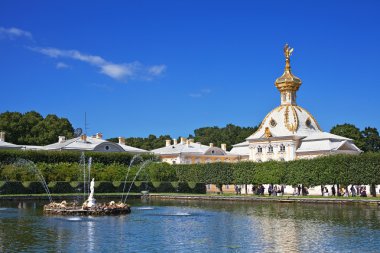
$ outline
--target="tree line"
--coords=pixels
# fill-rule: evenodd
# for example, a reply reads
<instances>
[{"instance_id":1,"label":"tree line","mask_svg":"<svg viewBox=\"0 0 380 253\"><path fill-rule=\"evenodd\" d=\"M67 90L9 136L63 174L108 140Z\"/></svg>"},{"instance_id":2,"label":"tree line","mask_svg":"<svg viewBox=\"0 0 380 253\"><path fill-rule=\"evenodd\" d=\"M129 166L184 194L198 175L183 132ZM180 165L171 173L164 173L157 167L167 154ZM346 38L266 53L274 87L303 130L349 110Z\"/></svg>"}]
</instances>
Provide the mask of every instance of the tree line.
<instances>
[{"instance_id":1,"label":"tree line","mask_svg":"<svg viewBox=\"0 0 380 253\"><path fill-rule=\"evenodd\" d=\"M222 143L227 144L227 149L230 150L233 145L244 141L245 139L256 131L258 127L242 127L231 124L228 124L224 127L206 127L195 129L193 134L186 136L182 136L190 139L194 139L195 142L200 142L205 145L212 143L216 146L220 147ZM147 150L151 150L163 147L165 144L165 140L174 139L169 135L162 135L158 137L152 134L145 138L143 137L131 137L125 139L127 145ZM111 138L107 141L118 142L118 138ZM176 137L177 141L180 142L180 137Z\"/></svg>"},{"instance_id":2,"label":"tree line","mask_svg":"<svg viewBox=\"0 0 380 253\"><path fill-rule=\"evenodd\" d=\"M53 114L49 114L45 118L37 112L33 111L24 113L8 111L0 114L0 131L6 131L6 141L14 144L35 145L45 145L57 142L58 136L64 136L68 139L74 136L74 130L72 125L68 119L59 117ZM242 127L231 124L221 127L203 127L194 130L194 133L184 137L190 138L207 145L213 142L215 146L219 146L223 143L227 144L227 149L230 150L234 144L242 142L257 130L258 126L252 127ZM380 152L380 138L378 130L373 127L366 127L362 130L352 124L345 123L334 126L330 131L331 133L353 139L354 143L363 151ZM138 148L150 150L159 148L165 146L165 140L176 138L179 142L179 137L173 137L169 135L162 135L158 136L151 134L147 137L132 137L126 138L126 144ZM118 142L118 138L110 138L109 141Z\"/></svg>"}]
</instances>

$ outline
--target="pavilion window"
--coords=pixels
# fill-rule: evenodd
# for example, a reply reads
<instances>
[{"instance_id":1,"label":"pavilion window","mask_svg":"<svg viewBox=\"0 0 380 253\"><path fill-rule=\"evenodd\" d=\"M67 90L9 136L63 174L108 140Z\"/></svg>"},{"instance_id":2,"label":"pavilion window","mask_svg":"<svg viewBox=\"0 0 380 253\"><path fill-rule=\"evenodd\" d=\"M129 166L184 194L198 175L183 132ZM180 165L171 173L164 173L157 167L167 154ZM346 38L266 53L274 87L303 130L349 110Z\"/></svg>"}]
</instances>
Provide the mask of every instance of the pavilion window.
<instances>
[{"instance_id":1,"label":"pavilion window","mask_svg":"<svg viewBox=\"0 0 380 253\"><path fill-rule=\"evenodd\" d=\"M262 153L262 147L260 146L258 146L257 151L258 153Z\"/></svg>"},{"instance_id":2,"label":"pavilion window","mask_svg":"<svg viewBox=\"0 0 380 253\"><path fill-rule=\"evenodd\" d=\"M273 146L270 145L268 148L268 153L273 153Z\"/></svg>"}]
</instances>

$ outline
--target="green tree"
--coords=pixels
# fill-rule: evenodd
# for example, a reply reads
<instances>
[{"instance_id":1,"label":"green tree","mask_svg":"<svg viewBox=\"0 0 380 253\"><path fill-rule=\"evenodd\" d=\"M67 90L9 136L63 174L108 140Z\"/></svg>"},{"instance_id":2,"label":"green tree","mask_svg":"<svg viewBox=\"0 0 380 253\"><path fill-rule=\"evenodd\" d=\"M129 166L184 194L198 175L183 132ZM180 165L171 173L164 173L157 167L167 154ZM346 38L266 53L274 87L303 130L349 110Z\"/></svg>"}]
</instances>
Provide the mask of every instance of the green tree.
<instances>
[{"instance_id":1,"label":"green tree","mask_svg":"<svg viewBox=\"0 0 380 253\"><path fill-rule=\"evenodd\" d=\"M53 143L57 141L58 136L62 135L72 139L74 130L67 118L60 118L55 115L47 115L45 119L38 112L32 111L24 114L17 112L5 112L0 114L0 131L6 131L6 141L16 144L37 145L44 145Z\"/></svg>"},{"instance_id":2,"label":"green tree","mask_svg":"<svg viewBox=\"0 0 380 253\"><path fill-rule=\"evenodd\" d=\"M194 137L195 141L200 142L206 145L209 143L214 143L214 145L220 147L222 143L227 144L227 148L229 151L232 147L232 145L242 142L256 131L258 127L257 126L253 127L242 127L231 124L229 124L224 127L220 128L215 126L213 127L205 127L194 130Z\"/></svg>"},{"instance_id":3,"label":"green tree","mask_svg":"<svg viewBox=\"0 0 380 253\"><path fill-rule=\"evenodd\" d=\"M364 145L363 149L364 151L379 152L380 150L380 138L378 130L375 128L370 127L366 127L362 132L363 139L364 141Z\"/></svg>"},{"instance_id":4,"label":"green tree","mask_svg":"<svg viewBox=\"0 0 380 253\"><path fill-rule=\"evenodd\" d=\"M23 115L21 113L17 112L5 112L1 114L0 115L0 130L6 132L6 141L17 144L21 143L18 141L22 141L21 137L25 131L23 125L21 124L20 123Z\"/></svg>"},{"instance_id":5,"label":"green tree","mask_svg":"<svg viewBox=\"0 0 380 253\"><path fill-rule=\"evenodd\" d=\"M158 137L156 137L156 136L152 134L145 138L143 137L134 137L126 138L125 141L126 145L147 150L150 150L160 148L164 146L165 144L165 140L170 139L171 139L171 135L162 135ZM111 138L107 140L116 143L118 142L118 138Z\"/></svg>"},{"instance_id":6,"label":"green tree","mask_svg":"<svg viewBox=\"0 0 380 253\"><path fill-rule=\"evenodd\" d=\"M362 133L359 128L352 124L350 124L344 123L346 124L339 125L339 124L333 127L330 131L330 133L341 136L346 137L352 139L357 147L363 150L365 145Z\"/></svg>"}]
</instances>

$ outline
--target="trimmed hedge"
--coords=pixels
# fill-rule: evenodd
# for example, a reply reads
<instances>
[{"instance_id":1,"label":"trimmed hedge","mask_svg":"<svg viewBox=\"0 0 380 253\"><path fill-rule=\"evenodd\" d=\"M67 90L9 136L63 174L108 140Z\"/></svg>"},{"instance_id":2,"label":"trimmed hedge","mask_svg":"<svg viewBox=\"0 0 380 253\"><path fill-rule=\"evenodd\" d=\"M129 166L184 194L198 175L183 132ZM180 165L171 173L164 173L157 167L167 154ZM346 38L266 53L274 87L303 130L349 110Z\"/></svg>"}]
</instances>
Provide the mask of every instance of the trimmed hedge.
<instances>
[{"instance_id":1,"label":"trimmed hedge","mask_svg":"<svg viewBox=\"0 0 380 253\"><path fill-rule=\"evenodd\" d=\"M26 190L29 194L36 194L43 193L46 191L40 182L32 182L28 181L30 182L22 182L22 184Z\"/></svg>"},{"instance_id":2,"label":"trimmed hedge","mask_svg":"<svg viewBox=\"0 0 380 253\"><path fill-rule=\"evenodd\" d=\"M0 150L0 161L3 163L12 163L19 158L29 160L35 163L79 163L82 151L49 151L37 150L39 151L31 150ZM133 158L134 154L123 152L115 152L109 153L99 152L85 151L85 157L92 157L94 162L95 161L106 165L116 163L127 165L129 165L132 158ZM152 159L156 161L158 160L157 156L150 154L141 154L140 156L145 160Z\"/></svg>"},{"instance_id":3,"label":"trimmed hedge","mask_svg":"<svg viewBox=\"0 0 380 253\"><path fill-rule=\"evenodd\" d=\"M380 184L380 153L366 153L358 155L337 155L325 156L308 160L298 160L286 162L281 162L273 161L261 163L251 162L227 163L198 164L182 165L174 165L179 181L190 182L203 182L207 184L263 184L268 183L294 185L301 184L311 186L329 184Z\"/></svg>"},{"instance_id":4,"label":"trimmed hedge","mask_svg":"<svg viewBox=\"0 0 380 253\"><path fill-rule=\"evenodd\" d=\"M190 187L187 183L169 182L161 182L158 184L154 184L150 182L133 182L130 192L139 193L142 191L147 190L153 193L169 193L173 192L190 193L205 193L206 189L205 184L198 183ZM0 181L0 194L41 194L46 193L41 183L37 182L4 181ZM64 182L50 182L48 185L49 189L52 194L57 193L76 193L79 195L83 195L83 182ZM95 182L95 195L98 193L122 193L123 191L124 182L116 182L118 183L107 181L103 181L99 182ZM127 192L132 182L126 182L125 193ZM178 187L172 186L178 184Z\"/></svg>"},{"instance_id":5,"label":"trimmed hedge","mask_svg":"<svg viewBox=\"0 0 380 253\"><path fill-rule=\"evenodd\" d=\"M6 182L1 182L0 185L0 194L24 194L28 193L27 189L23 186L22 182L16 181L10 181Z\"/></svg>"},{"instance_id":6,"label":"trimmed hedge","mask_svg":"<svg viewBox=\"0 0 380 253\"><path fill-rule=\"evenodd\" d=\"M147 189L154 191L182 192L203 191L202 184L263 184L268 183L294 185L301 184L309 186L329 184L380 184L380 153L365 153L358 155L331 155L308 160L300 160L285 162L278 162L274 161L261 163L250 162L228 163L192 164L169 165L165 163L153 163L146 166L137 177L131 191L136 192ZM124 186L123 182L128 172L127 180L131 181L139 170L141 165L131 166L129 174L127 164L115 163L102 164L94 158L90 175L98 182L104 181L113 182L101 187L98 191L116 191L121 192ZM47 182L69 181L83 181L83 167L76 162L61 162L51 163L41 162L36 164ZM0 160L0 180L7 181L36 181L36 176L26 168L7 163ZM52 191L69 191L70 187L63 185L58 187L66 187L67 189L56 189L55 185L51 185ZM164 182L172 182L170 186L163 183ZM199 189L196 183L200 183ZM125 190L129 189L129 183ZM4 150L0 154L4 154Z\"/></svg>"},{"instance_id":7,"label":"trimmed hedge","mask_svg":"<svg viewBox=\"0 0 380 253\"><path fill-rule=\"evenodd\" d=\"M48 185L49 189L51 193L74 193L76 192L76 188L73 188L69 182L63 181L65 182L50 182Z\"/></svg>"}]
</instances>

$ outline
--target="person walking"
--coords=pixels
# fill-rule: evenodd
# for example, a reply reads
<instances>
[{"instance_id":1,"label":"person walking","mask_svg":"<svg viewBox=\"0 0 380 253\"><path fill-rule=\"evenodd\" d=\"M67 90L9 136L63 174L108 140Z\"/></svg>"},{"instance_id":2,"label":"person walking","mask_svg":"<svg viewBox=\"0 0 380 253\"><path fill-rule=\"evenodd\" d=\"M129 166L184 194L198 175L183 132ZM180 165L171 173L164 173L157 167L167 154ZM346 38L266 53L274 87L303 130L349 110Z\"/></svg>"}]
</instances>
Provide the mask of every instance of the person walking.
<instances>
[{"instance_id":1,"label":"person walking","mask_svg":"<svg viewBox=\"0 0 380 253\"><path fill-rule=\"evenodd\" d=\"M332 194L335 198L336 193L335 186L333 185L331 189Z\"/></svg>"},{"instance_id":2,"label":"person walking","mask_svg":"<svg viewBox=\"0 0 380 253\"><path fill-rule=\"evenodd\" d=\"M356 195L356 191L354 185L352 185L350 189L351 191L352 197L355 197Z\"/></svg>"},{"instance_id":3,"label":"person walking","mask_svg":"<svg viewBox=\"0 0 380 253\"><path fill-rule=\"evenodd\" d=\"M273 191L273 184L270 184L268 188L268 192L269 196L271 196Z\"/></svg>"},{"instance_id":4,"label":"person walking","mask_svg":"<svg viewBox=\"0 0 380 253\"><path fill-rule=\"evenodd\" d=\"M234 188L235 188L235 192L237 196L239 191L238 189L238 186L236 184Z\"/></svg>"}]
</instances>

